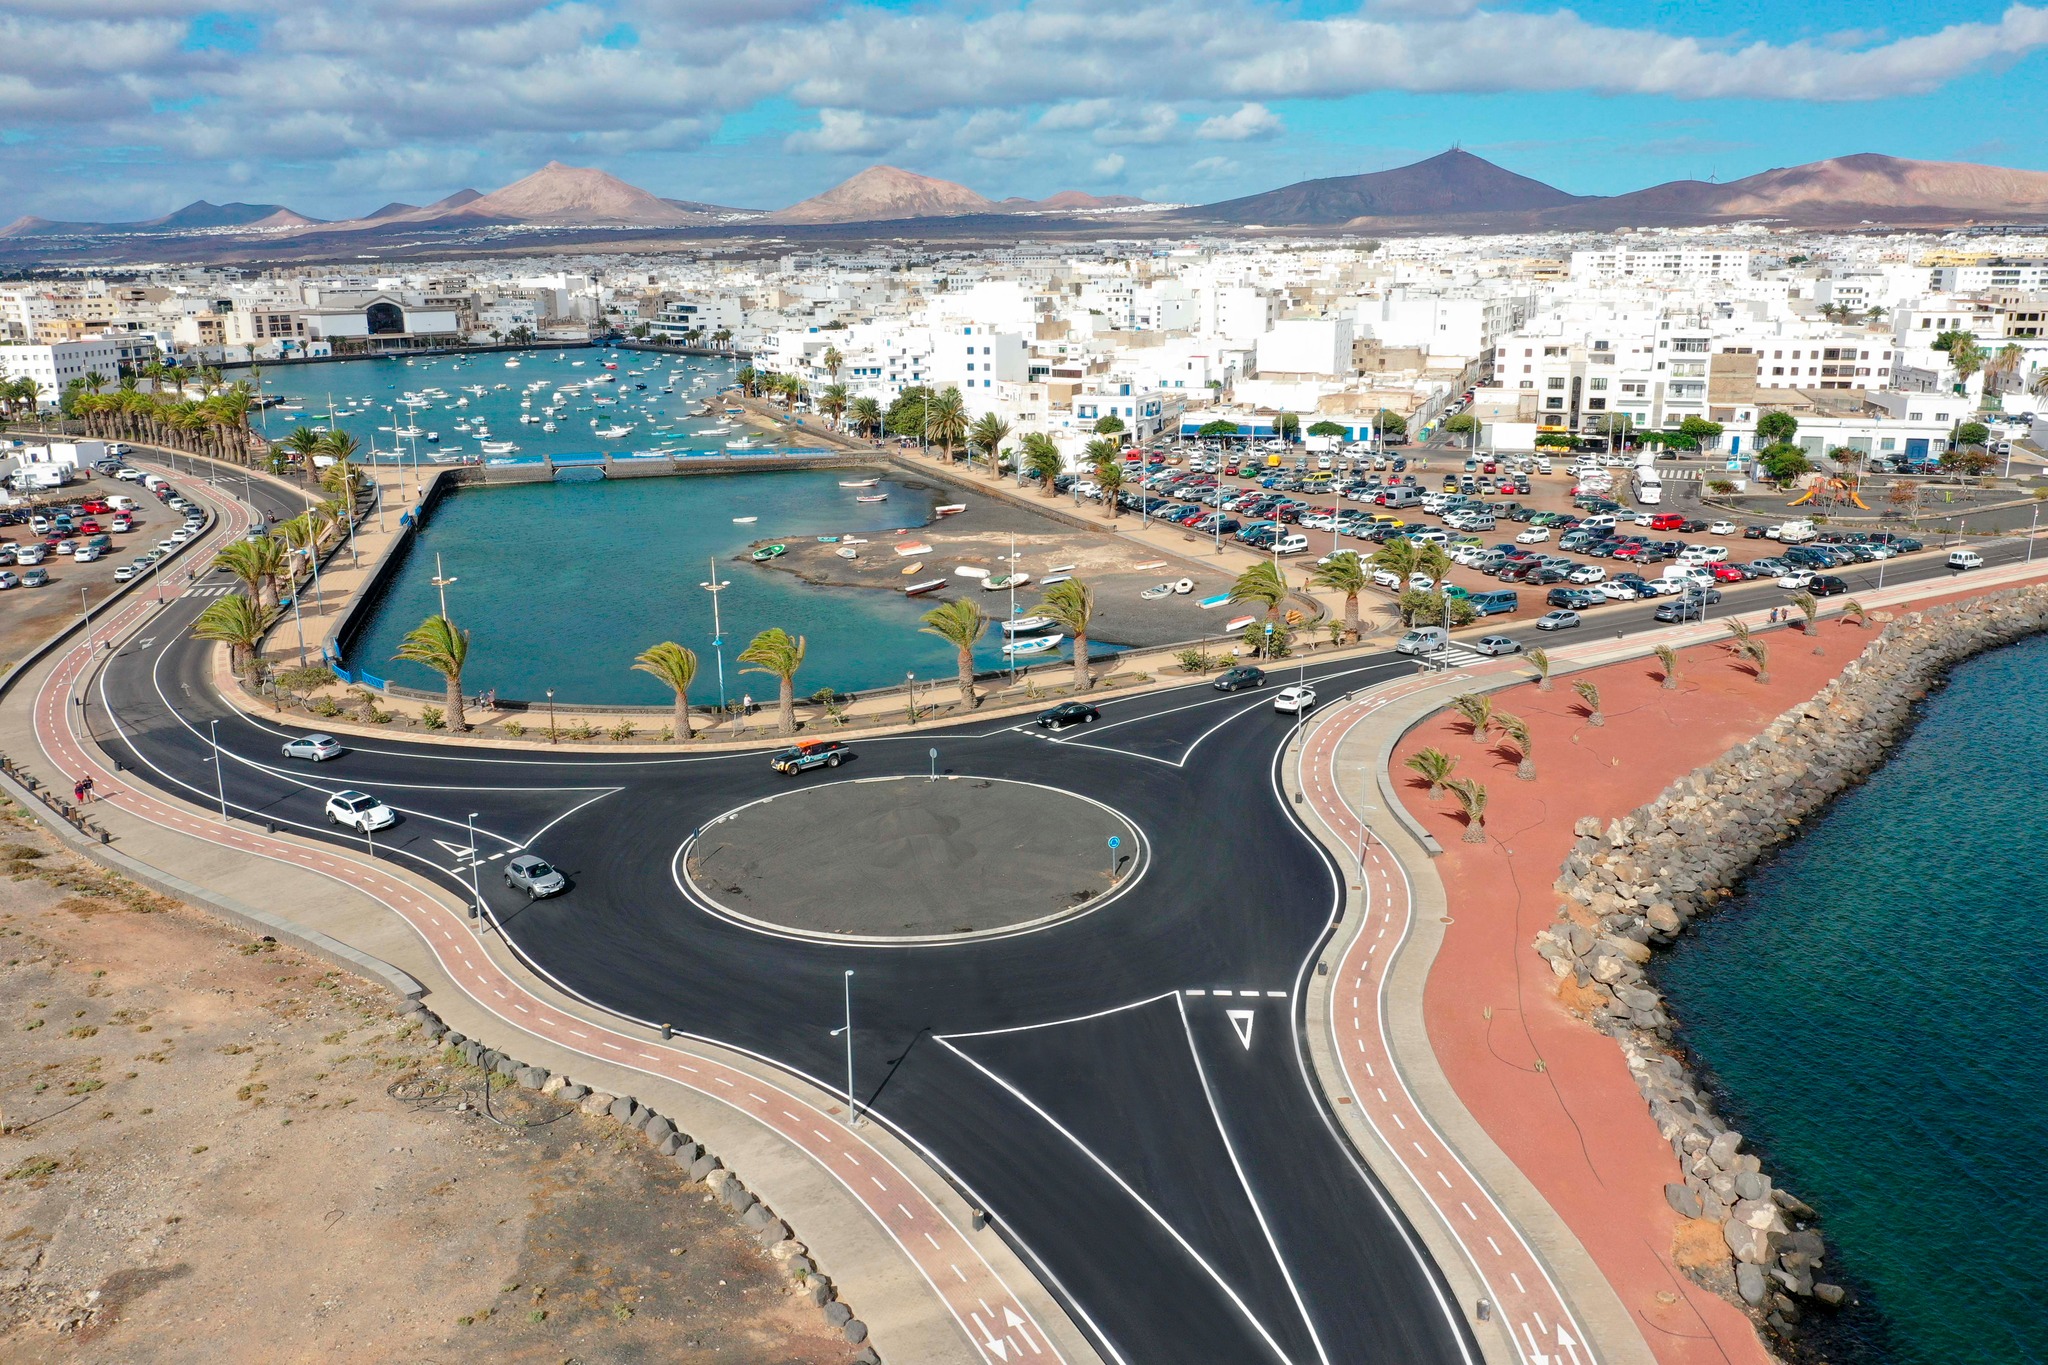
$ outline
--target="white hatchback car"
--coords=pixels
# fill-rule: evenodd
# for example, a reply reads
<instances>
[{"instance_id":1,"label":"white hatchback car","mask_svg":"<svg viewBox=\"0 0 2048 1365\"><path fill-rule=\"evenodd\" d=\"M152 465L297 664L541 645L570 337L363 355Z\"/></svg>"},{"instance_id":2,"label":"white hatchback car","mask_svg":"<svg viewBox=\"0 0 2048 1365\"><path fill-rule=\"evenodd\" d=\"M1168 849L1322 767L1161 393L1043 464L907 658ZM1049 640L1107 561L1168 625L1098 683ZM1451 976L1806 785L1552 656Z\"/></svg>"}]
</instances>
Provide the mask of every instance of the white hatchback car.
<instances>
[{"instance_id":1,"label":"white hatchback car","mask_svg":"<svg viewBox=\"0 0 2048 1365\"><path fill-rule=\"evenodd\" d=\"M1707 529L1709 534L1717 536L1731 536L1739 533L1737 525L1731 521L1723 520L1717 520L1709 524Z\"/></svg>"},{"instance_id":2,"label":"white hatchback car","mask_svg":"<svg viewBox=\"0 0 2048 1365\"><path fill-rule=\"evenodd\" d=\"M1282 689L1275 697L1273 705L1276 712L1291 714L1298 714L1312 708L1316 701L1316 693L1313 687L1302 685L1294 685Z\"/></svg>"},{"instance_id":3,"label":"white hatchback car","mask_svg":"<svg viewBox=\"0 0 2048 1365\"><path fill-rule=\"evenodd\" d=\"M292 739L282 746L283 756L317 762L324 761L340 756L344 751L341 745L331 736L323 734L315 734Z\"/></svg>"},{"instance_id":4,"label":"white hatchback car","mask_svg":"<svg viewBox=\"0 0 2048 1365\"><path fill-rule=\"evenodd\" d=\"M362 831L373 831L395 824L397 817L391 810L375 797L356 791L342 791L330 798L326 805L325 812L330 823Z\"/></svg>"},{"instance_id":5,"label":"white hatchback car","mask_svg":"<svg viewBox=\"0 0 2048 1365\"><path fill-rule=\"evenodd\" d=\"M1551 533L1547 527L1532 527L1517 534L1514 539L1517 544L1531 545L1545 543L1551 539Z\"/></svg>"}]
</instances>

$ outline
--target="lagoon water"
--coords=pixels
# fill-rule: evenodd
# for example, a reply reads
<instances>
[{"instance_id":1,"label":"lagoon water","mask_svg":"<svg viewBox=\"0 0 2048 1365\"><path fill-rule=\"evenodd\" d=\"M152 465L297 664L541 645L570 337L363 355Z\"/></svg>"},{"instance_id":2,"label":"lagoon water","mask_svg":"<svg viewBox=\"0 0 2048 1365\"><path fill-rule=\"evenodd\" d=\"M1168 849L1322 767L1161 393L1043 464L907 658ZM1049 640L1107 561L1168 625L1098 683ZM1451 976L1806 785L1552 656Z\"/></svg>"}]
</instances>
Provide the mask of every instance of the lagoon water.
<instances>
[{"instance_id":1,"label":"lagoon water","mask_svg":"<svg viewBox=\"0 0 2048 1365\"><path fill-rule=\"evenodd\" d=\"M1756 871L1739 897L1675 946L1657 974L1691 1046L1719 1085L1727 1119L1751 1138L1790 1189L1817 1207L1831 1245L1829 1278L1844 1277L1865 1302L1824 1326L1827 1360L1872 1365L1996 1365L2048 1360L2048 1080L2048 994L2038 962L2047 900L2040 874L2048 849L2048 706L2048 637L2038 637L1959 665L1889 762Z\"/></svg>"}]
</instances>

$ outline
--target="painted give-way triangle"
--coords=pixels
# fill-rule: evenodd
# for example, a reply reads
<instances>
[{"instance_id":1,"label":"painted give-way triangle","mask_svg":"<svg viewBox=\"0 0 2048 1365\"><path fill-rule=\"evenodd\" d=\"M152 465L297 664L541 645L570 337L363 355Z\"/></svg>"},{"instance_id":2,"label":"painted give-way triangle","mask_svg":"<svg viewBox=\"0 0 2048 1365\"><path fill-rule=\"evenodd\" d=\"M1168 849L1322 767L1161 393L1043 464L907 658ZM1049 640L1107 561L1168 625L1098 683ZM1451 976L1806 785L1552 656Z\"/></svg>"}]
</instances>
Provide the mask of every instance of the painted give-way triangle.
<instances>
[{"instance_id":1,"label":"painted give-way triangle","mask_svg":"<svg viewBox=\"0 0 2048 1365\"><path fill-rule=\"evenodd\" d=\"M1245 1049L1249 1051L1255 1016L1252 1010L1226 1010L1227 1017Z\"/></svg>"}]
</instances>

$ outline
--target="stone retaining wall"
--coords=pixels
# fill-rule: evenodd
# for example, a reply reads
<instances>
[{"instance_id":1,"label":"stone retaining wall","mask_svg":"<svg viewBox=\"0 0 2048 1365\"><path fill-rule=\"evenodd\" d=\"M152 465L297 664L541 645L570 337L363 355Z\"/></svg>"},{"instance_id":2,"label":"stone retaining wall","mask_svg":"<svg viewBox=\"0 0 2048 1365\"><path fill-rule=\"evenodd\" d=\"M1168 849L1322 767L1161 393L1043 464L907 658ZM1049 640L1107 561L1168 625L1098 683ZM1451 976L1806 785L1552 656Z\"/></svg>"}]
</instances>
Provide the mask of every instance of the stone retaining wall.
<instances>
[{"instance_id":1,"label":"stone retaining wall","mask_svg":"<svg viewBox=\"0 0 2048 1365\"><path fill-rule=\"evenodd\" d=\"M1814 698L1781 714L1757 737L1674 782L1653 801L1607 824L1583 817L1555 888L1563 899L1555 924L1535 937L1535 947L1560 981L1560 995L1618 1043L1656 1124L1682 1165L1684 1180L1664 1187L1667 1200L1682 1217L1716 1225L1736 1265L1734 1276L1706 1276L1712 1288L1737 1296L1767 1331L1786 1343L1797 1339L1803 1304L1841 1305L1846 1291L1822 1279L1825 1249L1813 1209L1776 1184L1712 1108L1683 1059L1665 1003L1646 975L1653 954L1721 902L1765 850L1796 835L1799 823L1878 766L1911 721L1914 704L1959 660L2048 630L2048 588L2027 587L1907 615L1889 625Z\"/></svg>"},{"instance_id":2,"label":"stone retaining wall","mask_svg":"<svg viewBox=\"0 0 2048 1365\"><path fill-rule=\"evenodd\" d=\"M868 1328L838 1296L833 1284L789 1227L712 1154L669 1119L629 1096L618 1096L575 1083L568 1076L524 1063L449 1028L423 1004L415 1000L401 1018L456 1054L462 1063L579 1108L586 1116L607 1117L637 1133L709 1191L750 1232L767 1255L784 1266L787 1274L847 1342L861 1348L854 1360L879 1365L880 1357L868 1340Z\"/></svg>"}]
</instances>

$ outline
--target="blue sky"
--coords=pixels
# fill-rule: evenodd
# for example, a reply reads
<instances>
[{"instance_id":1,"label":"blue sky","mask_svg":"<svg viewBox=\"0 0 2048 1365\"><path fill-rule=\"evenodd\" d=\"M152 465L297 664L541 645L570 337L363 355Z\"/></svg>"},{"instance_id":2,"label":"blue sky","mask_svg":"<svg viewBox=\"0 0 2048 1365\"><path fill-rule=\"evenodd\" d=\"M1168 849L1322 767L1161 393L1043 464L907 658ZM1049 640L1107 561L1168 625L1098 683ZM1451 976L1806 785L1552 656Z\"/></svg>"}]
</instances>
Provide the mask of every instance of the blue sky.
<instances>
[{"instance_id":1,"label":"blue sky","mask_svg":"<svg viewBox=\"0 0 2048 1365\"><path fill-rule=\"evenodd\" d=\"M1072 189L1196 202L1405 163L1456 145L1578 194L1614 193L1686 175L1724 178L1860 151L2048 169L2038 91L2048 87L2048 0L2039 6L1959 0L1932 11L1864 0L1797 6L1772 0L1700 0L1688 6L1525 0L1173 0L602 0L0 0L0 217L145 218L199 198L280 202L322 218L366 212L394 198L424 203L467 185L489 191L552 159L599 166L662 195L748 206L788 205L875 161L960 181L994 197Z\"/></svg>"}]
</instances>

